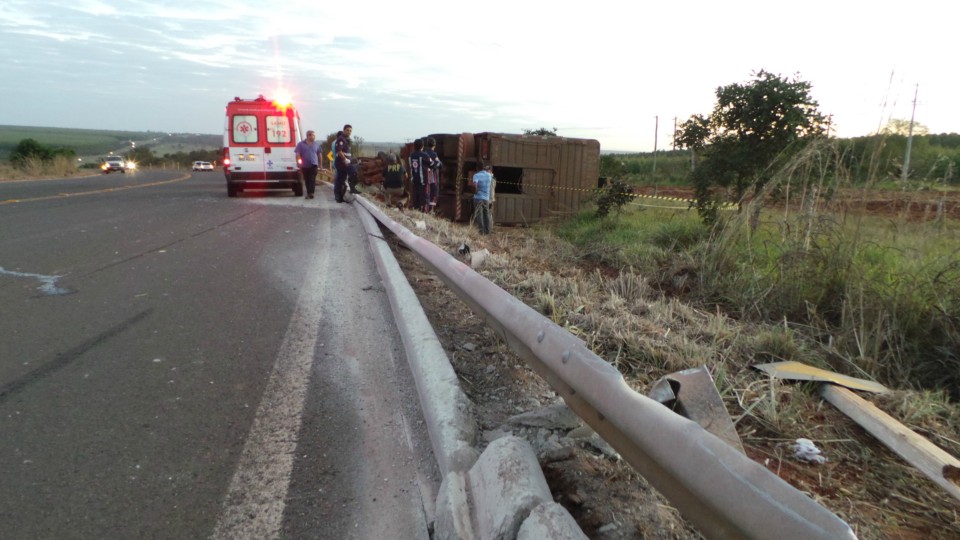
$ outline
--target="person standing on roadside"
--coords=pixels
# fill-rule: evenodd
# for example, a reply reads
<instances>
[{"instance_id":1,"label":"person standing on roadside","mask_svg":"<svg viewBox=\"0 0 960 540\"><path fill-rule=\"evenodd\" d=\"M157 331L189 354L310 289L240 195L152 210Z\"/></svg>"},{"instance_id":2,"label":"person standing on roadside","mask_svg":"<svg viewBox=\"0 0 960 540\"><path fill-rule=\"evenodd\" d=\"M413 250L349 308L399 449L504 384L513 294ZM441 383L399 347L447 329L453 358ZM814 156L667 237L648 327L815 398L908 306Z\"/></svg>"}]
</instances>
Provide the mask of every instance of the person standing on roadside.
<instances>
[{"instance_id":1,"label":"person standing on roadside","mask_svg":"<svg viewBox=\"0 0 960 540\"><path fill-rule=\"evenodd\" d=\"M316 133L312 130L306 131L306 139L297 143L295 151L301 170L305 186L305 193L304 198L313 200L315 191L316 181L321 161L321 145L316 139Z\"/></svg>"},{"instance_id":2,"label":"person standing on roadside","mask_svg":"<svg viewBox=\"0 0 960 540\"><path fill-rule=\"evenodd\" d=\"M406 175L406 170L395 154L389 154L386 158L386 164L383 170L383 183L385 203L389 207L393 207L393 196L400 198L404 192L404 178Z\"/></svg>"},{"instance_id":3,"label":"person standing on roadside","mask_svg":"<svg viewBox=\"0 0 960 540\"><path fill-rule=\"evenodd\" d=\"M476 190L474 197L474 212L472 220L476 223L481 234L486 235L491 233L492 227L492 220L490 209L491 198L494 183L494 179L491 166L481 164L481 169L473 175L472 180Z\"/></svg>"},{"instance_id":4,"label":"person standing on roadside","mask_svg":"<svg viewBox=\"0 0 960 540\"><path fill-rule=\"evenodd\" d=\"M414 143L414 151L410 154L409 159L411 182L412 207L423 212L427 212L427 171L430 165L430 157L424 150L424 141L418 138Z\"/></svg>"},{"instance_id":5,"label":"person standing on roadside","mask_svg":"<svg viewBox=\"0 0 960 540\"><path fill-rule=\"evenodd\" d=\"M350 137L352 133L352 125L346 124L338 135L334 145L335 173L334 186L335 198L336 202L340 203L344 202L343 197L349 184L350 193L357 194L360 192L356 190L357 174L357 168L352 159L350 143Z\"/></svg>"},{"instance_id":6,"label":"person standing on roadside","mask_svg":"<svg viewBox=\"0 0 960 540\"><path fill-rule=\"evenodd\" d=\"M436 140L432 137L427 137L424 151L430 159L429 166L427 170L426 207L426 212L435 212L439 193L439 187L442 163L436 151Z\"/></svg>"}]
</instances>

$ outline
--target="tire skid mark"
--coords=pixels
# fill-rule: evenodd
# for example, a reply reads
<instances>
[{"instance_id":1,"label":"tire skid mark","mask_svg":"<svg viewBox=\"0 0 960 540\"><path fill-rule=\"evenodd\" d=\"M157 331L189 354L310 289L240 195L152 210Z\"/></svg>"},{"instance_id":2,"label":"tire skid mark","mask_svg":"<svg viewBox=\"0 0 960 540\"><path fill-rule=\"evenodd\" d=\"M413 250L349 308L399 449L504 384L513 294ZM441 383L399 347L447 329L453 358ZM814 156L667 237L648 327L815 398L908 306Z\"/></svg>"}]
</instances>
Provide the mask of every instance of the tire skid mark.
<instances>
[{"instance_id":1,"label":"tire skid mark","mask_svg":"<svg viewBox=\"0 0 960 540\"><path fill-rule=\"evenodd\" d=\"M5 384L0 387L0 404L22 391L34 383L38 382L62 369L82 357L85 353L98 346L121 334L145 319L152 313L153 308L145 310L97 335L73 348L58 355L52 360L33 370Z\"/></svg>"}]
</instances>

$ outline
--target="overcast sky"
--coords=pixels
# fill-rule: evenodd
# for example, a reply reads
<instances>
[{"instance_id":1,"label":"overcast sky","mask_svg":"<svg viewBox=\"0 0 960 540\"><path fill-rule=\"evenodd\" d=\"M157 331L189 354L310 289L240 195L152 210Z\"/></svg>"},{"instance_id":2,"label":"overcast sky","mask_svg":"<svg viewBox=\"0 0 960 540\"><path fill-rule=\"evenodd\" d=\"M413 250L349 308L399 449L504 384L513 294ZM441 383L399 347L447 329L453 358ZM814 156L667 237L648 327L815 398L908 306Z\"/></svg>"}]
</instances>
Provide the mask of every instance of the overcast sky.
<instances>
[{"instance_id":1,"label":"overcast sky","mask_svg":"<svg viewBox=\"0 0 960 540\"><path fill-rule=\"evenodd\" d=\"M221 133L225 103L235 97L274 96L287 91L300 111L304 126L326 136L348 122L366 141L401 142L429 134L491 131L517 133L525 129L556 128L561 136L599 139L603 150L653 151L656 132L659 150L669 148L675 117L681 122L693 114L710 114L718 86L747 81L759 69L812 82L812 94L841 137L867 135L891 118L910 119L914 90L920 85L915 118L933 133L960 132L960 70L956 67L958 2L943 0L853 2L810 0L804 2L691 0L652 3L634 0L488 0L420 2L355 1L139 0L1 0L0 15L0 124L142 131Z\"/></svg>"}]
</instances>

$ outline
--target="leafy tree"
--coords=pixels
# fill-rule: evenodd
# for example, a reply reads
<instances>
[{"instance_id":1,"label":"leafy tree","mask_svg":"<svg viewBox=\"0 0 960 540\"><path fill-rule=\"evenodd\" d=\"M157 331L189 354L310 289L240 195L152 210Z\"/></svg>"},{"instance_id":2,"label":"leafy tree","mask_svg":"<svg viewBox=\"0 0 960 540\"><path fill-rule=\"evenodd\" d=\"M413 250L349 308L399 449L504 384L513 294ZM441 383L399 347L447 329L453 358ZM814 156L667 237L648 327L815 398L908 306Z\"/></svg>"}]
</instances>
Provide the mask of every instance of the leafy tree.
<instances>
[{"instance_id":1,"label":"leafy tree","mask_svg":"<svg viewBox=\"0 0 960 540\"><path fill-rule=\"evenodd\" d=\"M76 153L73 149L64 147L49 147L31 138L26 138L21 140L13 150L9 158L10 162L17 166L22 166L29 159L37 159L44 162L48 161L60 156L68 158L76 157Z\"/></svg>"},{"instance_id":2,"label":"leafy tree","mask_svg":"<svg viewBox=\"0 0 960 540\"><path fill-rule=\"evenodd\" d=\"M790 79L761 70L752 74L753 80L743 84L736 83L716 89L717 102L710 117L695 115L678 127L677 144L702 155L702 161L691 174L701 218L708 222L716 220L719 201L712 199L712 193L716 187L731 190L734 197L741 203L751 187L757 194L769 179L771 168L779 160L786 159L801 147L799 143L827 133L827 118L817 110L818 104L810 95L811 85L795 76Z\"/></svg>"},{"instance_id":3,"label":"leafy tree","mask_svg":"<svg viewBox=\"0 0 960 540\"><path fill-rule=\"evenodd\" d=\"M51 152L48 147L31 138L26 138L21 140L13 150L9 158L11 162L18 165L24 163L27 159L32 158L44 161L51 159Z\"/></svg>"},{"instance_id":4,"label":"leafy tree","mask_svg":"<svg viewBox=\"0 0 960 540\"><path fill-rule=\"evenodd\" d=\"M555 127L551 129L542 127L534 130L523 129L523 135L544 136L549 137L553 136L557 136L558 128Z\"/></svg>"},{"instance_id":5,"label":"leafy tree","mask_svg":"<svg viewBox=\"0 0 960 540\"><path fill-rule=\"evenodd\" d=\"M908 136L911 132L911 121L902 119L890 119L880 131L881 135L897 135ZM912 134L915 136L921 136L929 134L929 128L922 124L915 122L913 123Z\"/></svg>"},{"instance_id":6,"label":"leafy tree","mask_svg":"<svg viewBox=\"0 0 960 540\"><path fill-rule=\"evenodd\" d=\"M614 210L618 215L622 212L622 207L633 199L632 190L628 184L619 178L615 178L602 188L597 198L597 210L596 217L601 218L606 217Z\"/></svg>"}]
</instances>

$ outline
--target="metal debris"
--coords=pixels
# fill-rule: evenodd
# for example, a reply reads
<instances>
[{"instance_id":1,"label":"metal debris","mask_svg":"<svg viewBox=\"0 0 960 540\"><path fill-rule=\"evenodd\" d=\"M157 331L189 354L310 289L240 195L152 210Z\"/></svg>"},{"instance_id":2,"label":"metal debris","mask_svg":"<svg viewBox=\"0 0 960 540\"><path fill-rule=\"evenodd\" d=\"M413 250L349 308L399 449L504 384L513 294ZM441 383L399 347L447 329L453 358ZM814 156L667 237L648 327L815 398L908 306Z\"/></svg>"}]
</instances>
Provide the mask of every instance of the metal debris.
<instances>
[{"instance_id":1,"label":"metal debris","mask_svg":"<svg viewBox=\"0 0 960 540\"><path fill-rule=\"evenodd\" d=\"M752 366L767 373L771 376L780 379L829 382L856 390L867 391L877 393L884 393L890 391L884 386L876 382L843 375L794 361L771 363Z\"/></svg>"},{"instance_id":2,"label":"metal debris","mask_svg":"<svg viewBox=\"0 0 960 540\"><path fill-rule=\"evenodd\" d=\"M740 438L711 376L706 367L703 366L670 374L658 380L652 387L648 394L650 398L663 404L675 412L695 422L739 451L745 454Z\"/></svg>"}]
</instances>

